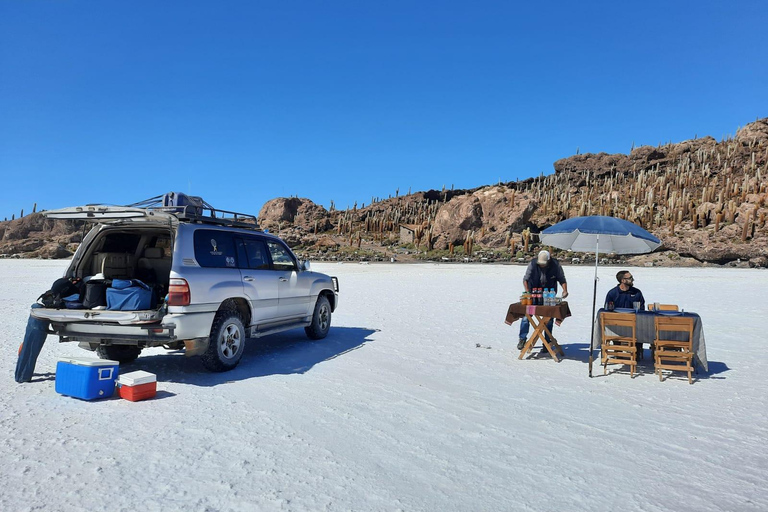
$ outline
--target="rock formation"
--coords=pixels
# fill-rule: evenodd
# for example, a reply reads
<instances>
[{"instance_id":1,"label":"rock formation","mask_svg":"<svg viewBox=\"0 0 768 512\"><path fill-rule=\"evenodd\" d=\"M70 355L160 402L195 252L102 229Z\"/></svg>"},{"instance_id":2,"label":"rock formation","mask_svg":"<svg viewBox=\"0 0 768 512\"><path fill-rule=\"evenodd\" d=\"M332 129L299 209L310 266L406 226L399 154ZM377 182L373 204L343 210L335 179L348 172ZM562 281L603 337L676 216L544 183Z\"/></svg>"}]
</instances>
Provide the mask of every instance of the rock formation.
<instances>
[{"instance_id":1,"label":"rock formation","mask_svg":"<svg viewBox=\"0 0 768 512\"><path fill-rule=\"evenodd\" d=\"M524 232L533 247L537 242L537 232L561 220L579 215L610 215L630 220L649 230L663 241L662 250L674 251L681 261L692 258L700 262L725 263L740 260L759 267L768 267L768 178L768 119L760 119L738 130L737 135L719 142L710 136L671 144L633 148L629 154L579 154L554 162L554 174L468 190L434 190L373 200L368 206L329 211L305 198L279 198L266 202L259 215L260 226L278 234L293 246L319 251L337 250L340 246L359 247L364 243L384 251L398 245L400 225L416 226L415 239L420 249L511 250L515 252L524 247ZM82 225L45 220L38 212L12 221L0 222L0 254L28 257L68 257L81 239Z\"/></svg>"}]
</instances>

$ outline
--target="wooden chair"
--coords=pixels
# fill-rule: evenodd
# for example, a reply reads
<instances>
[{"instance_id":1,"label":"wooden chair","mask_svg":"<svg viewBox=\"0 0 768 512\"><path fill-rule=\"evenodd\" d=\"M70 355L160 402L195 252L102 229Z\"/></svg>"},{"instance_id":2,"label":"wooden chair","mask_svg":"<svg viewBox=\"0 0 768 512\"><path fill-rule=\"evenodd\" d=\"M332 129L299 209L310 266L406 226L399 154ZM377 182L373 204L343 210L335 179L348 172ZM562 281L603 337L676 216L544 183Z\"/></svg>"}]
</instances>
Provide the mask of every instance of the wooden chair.
<instances>
[{"instance_id":1,"label":"wooden chair","mask_svg":"<svg viewBox=\"0 0 768 512\"><path fill-rule=\"evenodd\" d=\"M659 310L666 311L679 311L679 307L677 305L671 304L659 304ZM654 304L652 303L647 305L648 310L652 312Z\"/></svg>"},{"instance_id":2,"label":"wooden chair","mask_svg":"<svg viewBox=\"0 0 768 512\"><path fill-rule=\"evenodd\" d=\"M660 381L662 381L662 369L674 371L684 371L688 373L689 384L692 384L693 360L693 341L694 319L689 317L675 317L655 316L654 369L659 376ZM687 333L687 340L681 341L669 339L672 333Z\"/></svg>"},{"instance_id":3,"label":"wooden chair","mask_svg":"<svg viewBox=\"0 0 768 512\"><path fill-rule=\"evenodd\" d=\"M620 313L600 312L601 332L601 358L604 369L604 376L607 372L607 364L630 365L630 374L633 379L636 368L637 360L636 314L631 315ZM631 335L606 334L606 330L613 332L631 332Z\"/></svg>"}]
</instances>

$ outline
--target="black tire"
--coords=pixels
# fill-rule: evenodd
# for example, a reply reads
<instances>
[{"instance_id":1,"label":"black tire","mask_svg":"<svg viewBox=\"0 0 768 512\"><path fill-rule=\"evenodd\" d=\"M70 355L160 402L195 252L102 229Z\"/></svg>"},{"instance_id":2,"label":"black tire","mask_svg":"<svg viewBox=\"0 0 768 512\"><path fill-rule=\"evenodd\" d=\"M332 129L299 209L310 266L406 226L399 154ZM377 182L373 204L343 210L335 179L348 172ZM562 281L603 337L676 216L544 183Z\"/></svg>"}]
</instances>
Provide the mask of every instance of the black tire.
<instances>
[{"instance_id":1,"label":"black tire","mask_svg":"<svg viewBox=\"0 0 768 512\"><path fill-rule=\"evenodd\" d=\"M108 346L98 346L95 351L99 358L109 360L117 361L120 363L129 363L135 361L140 355L142 349L136 346L128 345L110 345Z\"/></svg>"},{"instance_id":2,"label":"black tire","mask_svg":"<svg viewBox=\"0 0 768 512\"><path fill-rule=\"evenodd\" d=\"M319 296L315 306L311 324L304 329L308 337L313 340L317 340L325 338L330 330L331 322L331 309L329 300L324 295Z\"/></svg>"},{"instance_id":3,"label":"black tire","mask_svg":"<svg viewBox=\"0 0 768 512\"><path fill-rule=\"evenodd\" d=\"M238 365L243 355L246 338L243 322L238 312L233 310L223 310L216 315L211 331L208 348L201 358L204 367L210 371L217 372L229 371Z\"/></svg>"}]
</instances>

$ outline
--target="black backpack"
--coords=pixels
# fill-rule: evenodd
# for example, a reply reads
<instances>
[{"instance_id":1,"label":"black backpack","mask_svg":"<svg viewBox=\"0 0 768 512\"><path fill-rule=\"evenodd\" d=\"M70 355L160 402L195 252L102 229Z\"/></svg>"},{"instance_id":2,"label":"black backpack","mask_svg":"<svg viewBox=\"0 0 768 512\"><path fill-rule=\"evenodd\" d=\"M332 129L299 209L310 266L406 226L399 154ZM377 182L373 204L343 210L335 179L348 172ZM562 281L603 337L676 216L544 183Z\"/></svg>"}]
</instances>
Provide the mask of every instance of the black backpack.
<instances>
[{"instance_id":1,"label":"black backpack","mask_svg":"<svg viewBox=\"0 0 768 512\"><path fill-rule=\"evenodd\" d=\"M64 303L63 298L76 294L81 294L82 282L80 278L68 278L64 277L56 280L52 285L51 289L43 293L37 300L41 302L45 308L51 308L60 309L64 307Z\"/></svg>"}]
</instances>

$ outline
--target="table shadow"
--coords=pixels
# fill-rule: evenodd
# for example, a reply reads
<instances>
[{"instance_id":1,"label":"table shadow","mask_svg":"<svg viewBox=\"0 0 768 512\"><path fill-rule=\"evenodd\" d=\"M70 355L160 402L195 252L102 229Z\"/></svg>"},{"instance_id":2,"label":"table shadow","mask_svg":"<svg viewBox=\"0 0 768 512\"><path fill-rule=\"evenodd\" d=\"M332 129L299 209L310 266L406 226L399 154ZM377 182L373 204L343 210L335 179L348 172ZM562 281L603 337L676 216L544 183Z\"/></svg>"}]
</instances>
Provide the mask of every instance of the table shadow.
<instances>
[{"instance_id":1,"label":"table shadow","mask_svg":"<svg viewBox=\"0 0 768 512\"><path fill-rule=\"evenodd\" d=\"M708 372L701 367L697 367L693 378L702 380L709 379L725 379L726 377L719 375L731 370L725 362L708 360ZM575 343L571 344L560 344L565 353L564 359L580 361L588 364L589 360L589 343ZM649 347L644 347L644 355L643 359L638 361L637 370L639 372L654 374L654 362L651 357ZM593 366L593 375L602 375L602 370L596 370L600 365L599 344L595 344ZM680 372L674 372L674 375L685 375Z\"/></svg>"},{"instance_id":2,"label":"table shadow","mask_svg":"<svg viewBox=\"0 0 768 512\"><path fill-rule=\"evenodd\" d=\"M156 374L158 382L174 382L209 387L224 383L271 375L304 374L316 365L344 355L361 347L372 340L370 336L378 330L368 328L348 327L333 327L325 339L314 341L308 339L302 328L261 338L248 340L240 364L232 370L220 373L210 372L203 367L199 357L186 357L182 350L170 351L163 354L140 356L135 362L120 365L120 374L143 369Z\"/></svg>"}]
</instances>

